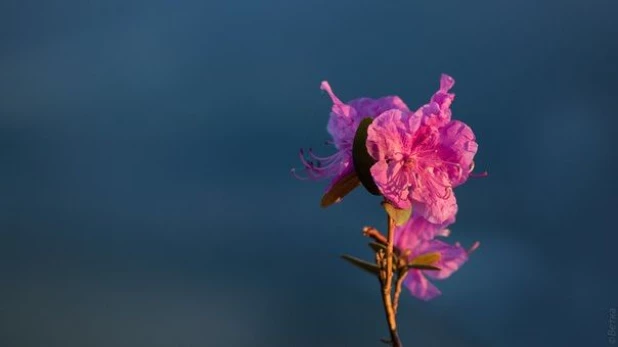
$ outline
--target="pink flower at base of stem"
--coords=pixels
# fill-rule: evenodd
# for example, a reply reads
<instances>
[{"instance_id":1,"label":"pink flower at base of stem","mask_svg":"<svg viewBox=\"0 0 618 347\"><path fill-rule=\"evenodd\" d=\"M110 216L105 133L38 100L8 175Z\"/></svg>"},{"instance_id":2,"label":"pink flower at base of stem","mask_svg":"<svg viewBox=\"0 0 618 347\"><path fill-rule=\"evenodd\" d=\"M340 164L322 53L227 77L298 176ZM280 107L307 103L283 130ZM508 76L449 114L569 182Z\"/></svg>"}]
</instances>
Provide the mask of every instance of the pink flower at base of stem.
<instances>
[{"instance_id":1,"label":"pink flower at base of stem","mask_svg":"<svg viewBox=\"0 0 618 347\"><path fill-rule=\"evenodd\" d=\"M441 295L441 291L429 281L427 277L440 280L448 278L456 271L467 261L470 254L479 246L479 242L475 242L471 248L466 250L458 243L451 245L435 237L448 237L450 233L446 228L445 230L446 225L439 225L431 223L419 216L413 216L405 225L396 228L394 242L396 247L402 254L406 254L408 262L419 256L430 253L438 253L440 256L439 262L433 264L441 270L428 270L410 269L403 283L412 295L422 300L427 301Z\"/></svg>"}]
</instances>

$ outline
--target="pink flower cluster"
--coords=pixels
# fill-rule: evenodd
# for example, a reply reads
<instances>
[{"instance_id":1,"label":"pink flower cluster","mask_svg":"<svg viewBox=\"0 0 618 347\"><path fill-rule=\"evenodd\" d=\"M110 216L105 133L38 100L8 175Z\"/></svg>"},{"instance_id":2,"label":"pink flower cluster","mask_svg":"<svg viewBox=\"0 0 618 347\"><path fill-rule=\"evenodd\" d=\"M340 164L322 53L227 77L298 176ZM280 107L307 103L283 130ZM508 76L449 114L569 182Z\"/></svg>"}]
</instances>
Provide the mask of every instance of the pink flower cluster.
<instances>
[{"instance_id":1,"label":"pink flower cluster","mask_svg":"<svg viewBox=\"0 0 618 347\"><path fill-rule=\"evenodd\" d=\"M428 253L439 253L441 257L437 266L442 270L410 270L405 283L414 296L428 300L440 294L439 290L426 280L425 275L438 279L447 278L467 260L468 255L478 244L467 252L458 244L450 245L435 238L439 236L447 236L446 227L454 222L458 207L453 189L467 181L474 166L473 161L478 146L472 129L463 122L451 119L451 105L456 95L449 92L454 84L454 79L444 73L441 77L439 90L432 96L428 103L412 112L398 96L389 96L378 99L362 98L345 103L336 97L327 81L320 87L329 94L333 103L327 128L337 152L329 157L319 157L309 150L307 159L301 150L301 158L307 177L313 179L332 178L328 190L341 179L355 170L352 158L354 136L361 121L367 117L374 118L367 130L366 149L375 162L370 169L373 180L384 198L397 208L404 209L413 208L413 215L406 224L396 229L395 246L411 258Z\"/></svg>"}]
</instances>

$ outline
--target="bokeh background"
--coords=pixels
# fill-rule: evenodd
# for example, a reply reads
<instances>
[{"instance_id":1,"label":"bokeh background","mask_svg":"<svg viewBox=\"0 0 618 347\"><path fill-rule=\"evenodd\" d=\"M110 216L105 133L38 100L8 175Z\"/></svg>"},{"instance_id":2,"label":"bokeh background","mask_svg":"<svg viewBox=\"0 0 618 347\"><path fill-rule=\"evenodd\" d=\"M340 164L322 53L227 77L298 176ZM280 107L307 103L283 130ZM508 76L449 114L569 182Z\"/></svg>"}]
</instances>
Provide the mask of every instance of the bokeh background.
<instances>
[{"instance_id":1,"label":"bokeh background","mask_svg":"<svg viewBox=\"0 0 618 347\"><path fill-rule=\"evenodd\" d=\"M370 258L361 226L385 227L378 200L359 189L331 209L318 207L325 183L300 182L290 177L290 167L299 167L297 149L310 146L327 155L325 128L331 102L318 86L326 78L343 101L362 96L400 95L413 109L425 102L437 88L442 71L456 77L454 115L472 126L478 139L477 171L489 170L489 178L473 179L457 190L460 210L451 238L468 245L479 239L482 246L455 276L437 284L445 295L428 303L404 296L399 327L406 346L608 346L609 309L618 306L616 203L616 103L618 81L618 0L571 1L406 1L400 0L288 1L158 1L23 1L0 1L0 347L192 346L380 346L378 339L387 335L376 281L337 258L343 252Z\"/></svg>"}]
</instances>

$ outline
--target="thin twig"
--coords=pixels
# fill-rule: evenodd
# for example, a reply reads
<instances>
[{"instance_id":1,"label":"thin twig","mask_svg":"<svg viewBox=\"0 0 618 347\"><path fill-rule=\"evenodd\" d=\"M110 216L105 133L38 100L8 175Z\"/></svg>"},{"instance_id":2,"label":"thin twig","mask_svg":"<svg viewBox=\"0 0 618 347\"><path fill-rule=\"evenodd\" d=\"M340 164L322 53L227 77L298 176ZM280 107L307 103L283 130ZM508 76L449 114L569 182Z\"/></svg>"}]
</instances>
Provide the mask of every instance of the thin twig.
<instances>
[{"instance_id":1,"label":"thin twig","mask_svg":"<svg viewBox=\"0 0 618 347\"><path fill-rule=\"evenodd\" d=\"M391 339L391 343L393 347L402 347L402 345L398 335L396 323L396 318L392 302L392 289L393 267L393 250L395 221L388 215L388 237L386 255L386 267L385 280L381 282L383 302L384 306Z\"/></svg>"},{"instance_id":2,"label":"thin twig","mask_svg":"<svg viewBox=\"0 0 618 347\"><path fill-rule=\"evenodd\" d=\"M400 296L402 288L402 285L408 273L408 271L407 270L403 270L399 272L399 275L396 284L394 299L394 310L395 314L397 314Z\"/></svg>"}]
</instances>

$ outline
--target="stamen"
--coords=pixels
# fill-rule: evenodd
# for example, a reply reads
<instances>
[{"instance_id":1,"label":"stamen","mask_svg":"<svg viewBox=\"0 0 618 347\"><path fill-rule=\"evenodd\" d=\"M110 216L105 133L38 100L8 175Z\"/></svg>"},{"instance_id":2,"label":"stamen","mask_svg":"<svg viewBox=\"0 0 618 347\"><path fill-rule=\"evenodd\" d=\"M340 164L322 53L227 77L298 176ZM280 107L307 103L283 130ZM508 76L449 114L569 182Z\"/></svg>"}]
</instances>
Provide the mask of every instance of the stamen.
<instances>
[{"instance_id":1,"label":"stamen","mask_svg":"<svg viewBox=\"0 0 618 347\"><path fill-rule=\"evenodd\" d=\"M480 243L481 242L477 241L468 249L468 252L467 250L468 255L472 254L480 245Z\"/></svg>"},{"instance_id":2,"label":"stamen","mask_svg":"<svg viewBox=\"0 0 618 347\"><path fill-rule=\"evenodd\" d=\"M311 158L317 160L323 161L328 160L332 160L332 157L334 156L324 157L318 156L313 152L311 148L310 147L308 153Z\"/></svg>"},{"instance_id":3,"label":"stamen","mask_svg":"<svg viewBox=\"0 0 618 347\"><path fill-rule=\"evenodd\" d=\"M309 178L310 177L305 177L301 176L297 173L295 168L292 168L290 171L292 175L296 178L300 180L308 180Z\"/></svg>"},{"instance_id":4,"label":"stamen","mask_svg":"<svg viewBox=\"0 0 618 347\"><path fill-rule=\"evenodd\" d=\"M478 178L487 177L489 172L485 171L481 173L472 173L471 172L470 177Z\"/></svg>"},{"instance_id":5,"label":"stamen","mask_svg":"<svg viewBox=\"0 0 618 347\"><path fill-rule=\"evenodd\" d=\"M472 173L472 172L475 167L475 162L472 162L471 166L469 170L470 174L469 176L471 177L478 178L482 177L486 177L488 176L488 172L486 171L481 172L483 173Z\"/></svg>"},{"instance_id":6,"label":"stamen","mask_svg":"<svg viewBox=\"0 0 618 347\"><path fill-rule=\"evenodd\" d=\"M330 156L325 157L317 156L310 147L307 152L302 147L299 151L299 157L301 162L304 167L304 172L306 176L300 175L293 170L292 169L292 174L299 179L303 180L307 179L318 180L334 176L338 174L341 170L344 158L341 151L339 151Z\"/></svg>"}]
</instances>

